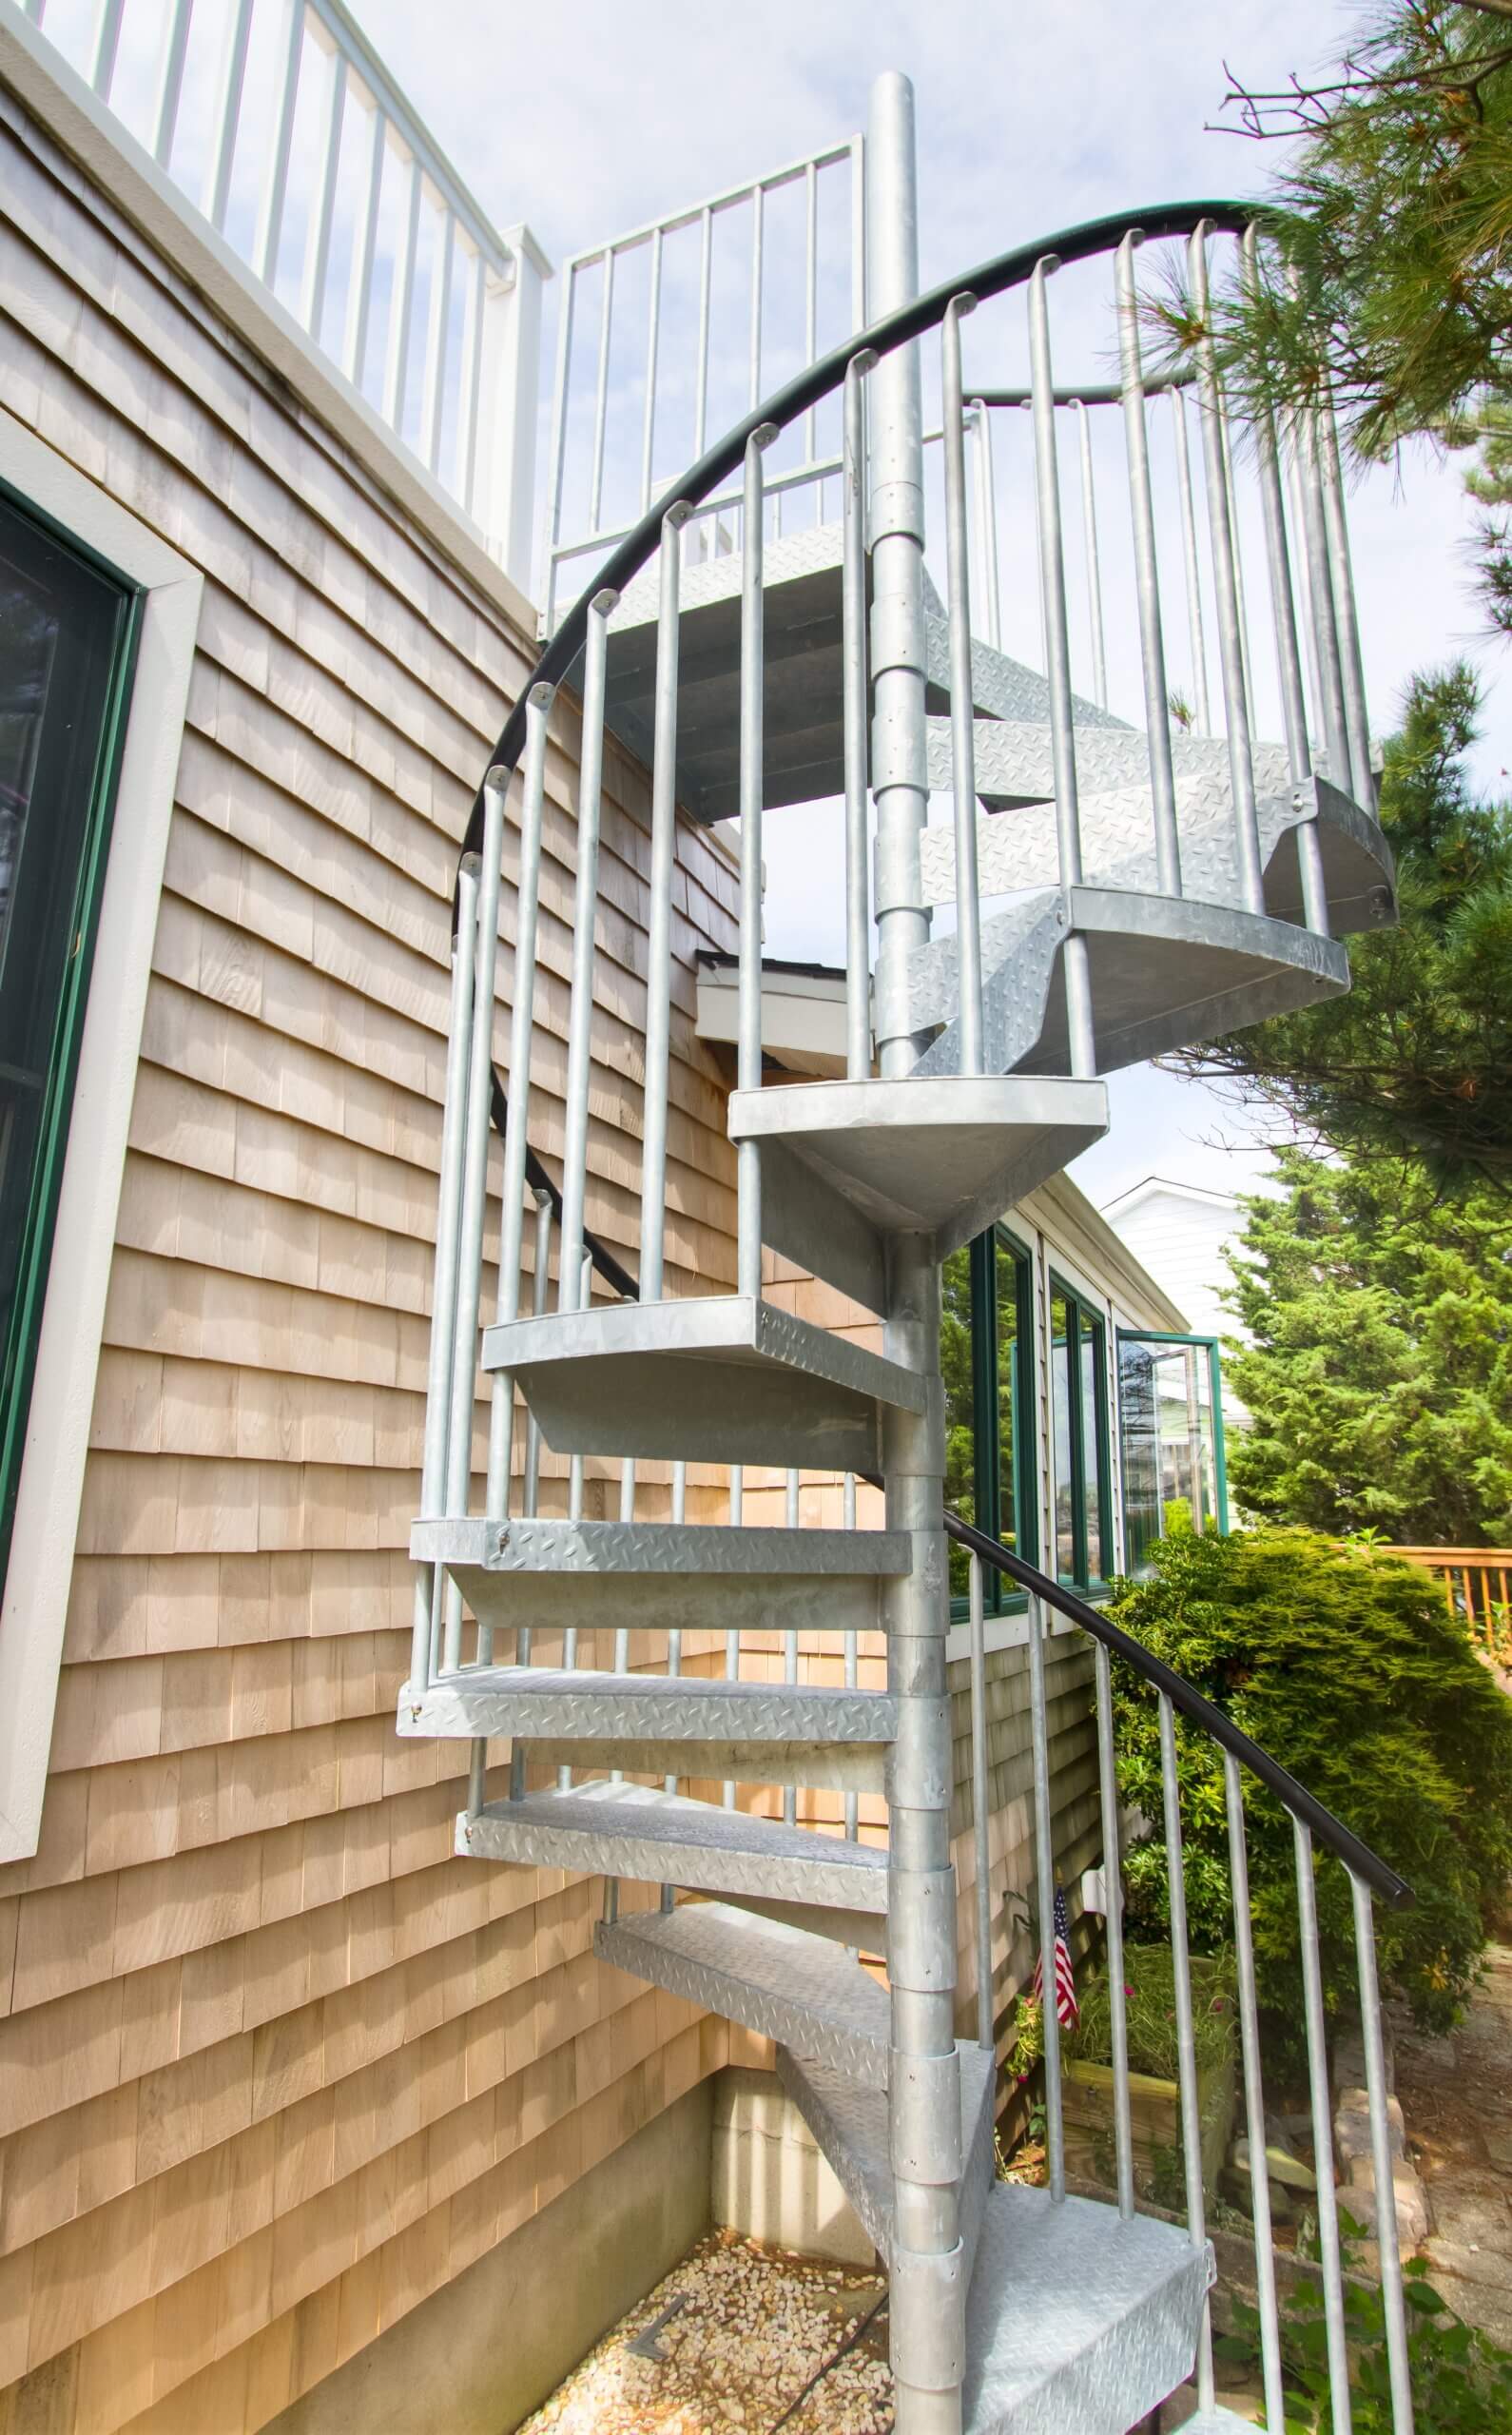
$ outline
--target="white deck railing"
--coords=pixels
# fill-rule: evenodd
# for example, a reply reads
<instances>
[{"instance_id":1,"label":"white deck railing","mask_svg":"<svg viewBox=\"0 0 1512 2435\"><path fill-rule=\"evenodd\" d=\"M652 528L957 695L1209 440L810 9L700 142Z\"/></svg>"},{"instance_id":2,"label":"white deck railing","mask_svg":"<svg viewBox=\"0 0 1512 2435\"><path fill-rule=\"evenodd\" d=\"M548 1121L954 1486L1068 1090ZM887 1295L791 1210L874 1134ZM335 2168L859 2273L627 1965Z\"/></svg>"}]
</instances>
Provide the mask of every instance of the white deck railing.
<instances>
[{"instance_id":1,"label":"white deck railing","mask_svg":"<svg viewBox=\"0 0 1512 2435\"><path fill-rule=\"evenodd\" d=\"M516 581L529 589L533 528L541 285L551 269L524 224L500 232L401 92L340 0L24 0L25 10L157 164L437 482Z\"/></svg>"}]
</instances>

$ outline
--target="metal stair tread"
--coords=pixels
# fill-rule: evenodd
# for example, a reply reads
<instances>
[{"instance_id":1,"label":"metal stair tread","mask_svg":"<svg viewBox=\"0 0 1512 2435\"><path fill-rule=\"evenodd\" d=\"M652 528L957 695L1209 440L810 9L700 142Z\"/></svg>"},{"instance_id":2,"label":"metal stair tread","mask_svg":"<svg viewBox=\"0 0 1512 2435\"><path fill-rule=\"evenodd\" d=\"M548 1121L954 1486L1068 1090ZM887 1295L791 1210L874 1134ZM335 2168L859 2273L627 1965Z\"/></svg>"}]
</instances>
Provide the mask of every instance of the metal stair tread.
<instances>
[{"instance_id":1,"label":"metal stair tread","mask_svg":"<svg viewBox=\"0 0 1512 2435\"><path fill-rule=\"evenodd\" d=\"M670 1912L633 1913L596 1927L595 1950L604 1960L778 2042L828 2063L867 2087L886 2091L890 2039L890 2008L887 1991L837 1945L796 1928L716 1902L680 1904Z\"/></svg>"},{"instance_id":2,"label":"metal stair tread","mask_svg":"<svg viewBox=\"0 0 1512 2435\"><path fill-rule=\"evenodd\" d=\"M458 1819L456 1848L462 1856L523 1860L533 1864L715 1890L733 1885L756 1894L823 1902L827 1897L847 1907L884 1918L889 1885L886 1851L648 1786L604 1780L565 1789L554 1788L491 1804Z\"/></svg>"},{"instance_id":3,"label":"metal stair tread","mask_svg":"<svg viewBox=\"0 0 1512 2435\"><path fill-rule=\"evenodd\" d=\"M842 1237L843 1226L827 1222L826 1198L844 1205L834 1215L859 1221L878 1237L875 1293L885 1291L882 1237L901 1231L932 1233L942 1258L1101 1137L1108 1120L1105 1084L1058 1076L912 1076L800 1082L777 1089L732 1092L728 1110L729 1138L763 1144L763 1233L775 1248L850 1291L868 1282L835 1275L827 1261ZM800 1205L772 1152L802 1162L814 1185ZM863 1290L858 1295L875 1309L882 1306Z\"/></svg>"},{"instance_id":4,"label":"metal stair tread","mask_svg":"<svg viewBox=\"0 0 1512 2435\"><path fill-rule=\"evenodd\" d=\"M512 1666L472 1667L436 1680L418 1700L401 1704L400 1729L414 1734L508 1735L564 1740L614 1735L618 1740L844 1743L874 1745L889 1743L897 1732L897 1700L884 1691L814 1687L759 1681Z\"/></svg>"},{"instance_id":5,"label":"metal stair tread","mask_svg":"<svg viewBox=\"0 0 1512 2435\"><path fill-rule=\"evenodd\" d=\"M1183 2229L1145 2216L1122 2222L1113 2207L1071 2196L1056 2205L1047 2190L997 2182L989 2194L967 2306L963 2435L1122 2435L1167 2398L1192 2370L1203 2299L1214 2273L1211 2247L1194 2250Z\"/></svg>"},{"instance_id":6,"label":"metal stair tread","mask_svg":"<svg viewBox=\"0 0 1512 2435\"><path fill-rule=\"evenodd\" d=\"M831 2165L861 2223L885 2263L890 2265L894 2244L895 2203L890 2153L888 2101L885 2092L862 2085L832 2065L780 2045L777 2059L778 2076ZM961 2043L957 2048L960 2075L962 2167L960 2222L968 2279L994 2172L996 2057L978 2046Z\"/></svg>"},{"instance_id":7,"label":"metal stair tread","mask_svg":"<svg viewBox=\"0 0 1512 2435\"><path fill-rule=\"evenodd\" d=\"M483 1367L513 1373L552 1451L626 1457L754 1462L824 1470L876 1471L880 1464L880 1404L916 1412L923 1408L920 1378L898 1363L753 1295L727 1295L613 1304L496 1324L484 1332Z\"/></svg>"}]
</instances>

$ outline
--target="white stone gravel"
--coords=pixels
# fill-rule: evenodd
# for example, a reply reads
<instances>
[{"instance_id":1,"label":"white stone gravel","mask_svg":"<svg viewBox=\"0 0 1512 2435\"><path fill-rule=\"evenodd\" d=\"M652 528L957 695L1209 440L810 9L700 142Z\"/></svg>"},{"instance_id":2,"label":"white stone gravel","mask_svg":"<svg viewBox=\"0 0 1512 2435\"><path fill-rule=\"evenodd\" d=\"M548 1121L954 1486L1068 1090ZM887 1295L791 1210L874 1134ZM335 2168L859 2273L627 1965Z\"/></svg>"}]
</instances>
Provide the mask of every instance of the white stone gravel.
<instances>
[{"instance_id":1,"label":"white stone gravel","mask_svg":"<svg viewBox=\"0 0 1512 2435\"><path fill-rule=\"evenodd\" d=\"M604 2339L522 2428L519 2435L766 2435L794 2399L877 2300L884 2288L876 2275L762 2247L729 2232L713 2232ZM886 2435L893 2423L891 2376L886 2364L886 2311L834 2368L783 2427L783 2435ZM687 2303L656 2337L660 2362L631 2353L626 2347L679 2295Z\"/></svg>"}]
</instances>

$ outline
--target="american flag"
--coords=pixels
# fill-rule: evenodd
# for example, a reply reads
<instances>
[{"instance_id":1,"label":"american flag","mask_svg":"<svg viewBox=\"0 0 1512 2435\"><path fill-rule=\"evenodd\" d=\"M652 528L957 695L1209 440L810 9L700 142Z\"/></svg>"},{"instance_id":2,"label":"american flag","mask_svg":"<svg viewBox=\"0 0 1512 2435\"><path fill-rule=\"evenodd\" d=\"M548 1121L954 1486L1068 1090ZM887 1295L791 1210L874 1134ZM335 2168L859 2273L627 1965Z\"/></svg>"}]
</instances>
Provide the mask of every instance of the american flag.
<instances>
[{"instance_id":1,"label":"american flag","mask_svg":"<svg viewBox=\"0 0 1512 2435\"><path fill-rule=\"evenodd\" d=\"M1054 1903L1056 2005L1058 2023L1064 2028L1079 2017L1079 2006L1076 1996L1073 1968L1069 1948L1069 1918L1063 1890L1057 1884ZM1035 1997L1043 2000L1043 1955L1036 1962L1034 1984Z\"/></svg>"}]
</instances>

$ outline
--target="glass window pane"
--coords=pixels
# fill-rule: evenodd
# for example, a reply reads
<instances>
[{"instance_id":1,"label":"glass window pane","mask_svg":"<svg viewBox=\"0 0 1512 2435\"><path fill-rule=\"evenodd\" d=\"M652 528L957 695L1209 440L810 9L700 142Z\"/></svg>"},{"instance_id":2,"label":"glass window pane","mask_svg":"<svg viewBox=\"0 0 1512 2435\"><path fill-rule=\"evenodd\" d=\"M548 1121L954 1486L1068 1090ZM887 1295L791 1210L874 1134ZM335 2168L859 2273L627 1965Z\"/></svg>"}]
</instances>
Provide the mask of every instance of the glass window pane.
<instances>
[{"instance_id":1,"label":"glass window pane","mask_svg":"<svg viewBox=\"0 0 1512 2435\"><path fill-rule=\"evenodd\" d=\"M1018 1479L1020 1451L1021 1354L1027 1350L1020 1337L1018 1295L1021 1261L1012 1248L998 1240L996 1244L996 1276L998 1441L998 1535L1004 1544L1021 1552L1018 1527Z\"/></svg>"},{"instance_id":2,"label":"glass window pane","mask_svg":"<svg viewBox=\"0 0 1512 2435\"><path fill-rule=\"evenodd\" d=\"M71 1032L64 1009L77 1003L91 944L91 883L103 816L101 781L126 604L124 592L43 528L0 497L0 1343L4 1355L0 1386L0 1542L10 1528L22 1438L57 1164L50 1146L66 1137Z\"/></svg>"},{"instance_id":3,"label":"glass window pane","mask_svg":"<svg viewBox=\"0 0 1512 2435\"><path fill-rule=\"evenodd\" d=\"M1056 1292L1052 1298L1052 1402L1053 1406L1056 1561L1058 1577L1069 1582L1076 1579L1076 1564L1070 1366L1068 1345L1072 1317L1066 1295Z\"/></svg>"},{"instance_id":4,"label":"glass window pane","mask_svg":"<svg viewBox=\"0 0 1512 2435\"><path fill-rule=\"evenodd\" d=\"M970 1248L965 1245L944 1262L942 1279L941 1365L944 1386L946 1440L944 1499L967 1520L976 1522L973 1331ZM968 1559L964 1550L952 1544L949 1549L951 1595L965 1598L968 1590Z\"/></svg>"},{"instance_id":5,"label":"glass window pane","mask_svg":"<svg viewBox=\"0 0 1512 2435\"><path fill-rule=\"evenodd\" d=\"M1106 1572L1101 1525L1101 1479L1102 1454L1099 1425L1099 1374L1103 1353L1103 1333L1100 1325L1091 1322L1083 1314L1079 1337L1081 1386L1082 1442L1087 1581L1104 1579Z\"/></svg>"},{"instance_id":6,"label":"glass window pane","mask_svg":"<svg viewBox=\"0 0 1512 2435\"><path fill-rule=\"evenodd\" d=\"M1127 1567L1134 1574L1149 1570L1149 1549L1162 1535L1164 1496L1159 1412L1159 1368L1154 1349L1145 1343L1125 1338L1119 1344L1119 1403Z\"/></svg>"}]
</instances>

